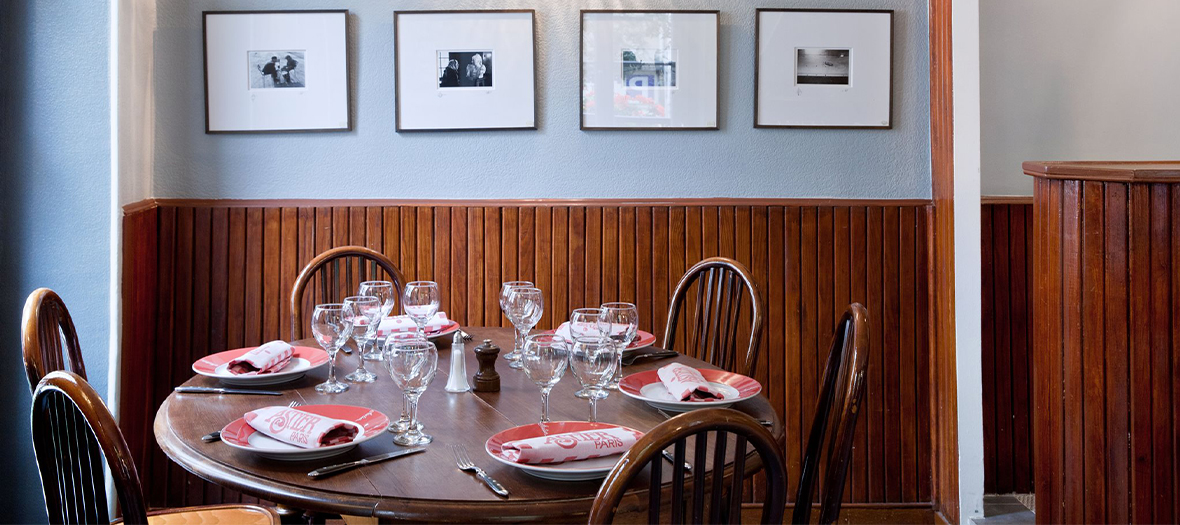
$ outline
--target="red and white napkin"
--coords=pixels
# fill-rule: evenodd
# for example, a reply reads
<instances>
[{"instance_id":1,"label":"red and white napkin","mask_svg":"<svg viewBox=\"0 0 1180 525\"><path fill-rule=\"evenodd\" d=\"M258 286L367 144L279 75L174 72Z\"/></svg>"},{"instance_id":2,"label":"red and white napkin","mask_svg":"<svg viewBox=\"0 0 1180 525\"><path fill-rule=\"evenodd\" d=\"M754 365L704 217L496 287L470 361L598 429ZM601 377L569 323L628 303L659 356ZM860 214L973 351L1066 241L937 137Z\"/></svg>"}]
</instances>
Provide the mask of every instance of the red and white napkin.
<instances>
[{"instance_id":1,"label":"red and white napkin","mask_svg":"<svg viewBox=\"0 0 1180 525\"><path fill-rule=\"evenodd\" d=\"M692 367L678 363L672 363L657 370L658 377L674 398L681 401L701 401L706 402L724 399L723 392L713 387L706 381L699 371Z\"/></svg>"},{"instance_id":2,"label":"red and white napkin","mask_svg":"<svg viewBox=\"0 0 1180 525\"><path fill-rule=\"evenodd\" d=\"M505 457L517 463L536 464L552 464L607 456L626 452L641 437L642 433L619 427L598 429L549 435L506 442L502 447L502 452Z\"/></svg>"},{"instance_id":3,"label":"red and white napkin","mask_svg":"<svg viewBox=\"0 0 1180 525\"><path fill-rule=\"evenodd\" d=\"M279 441L303 448L317 448L353 442L358 433L358 426L352 422L330 418L283 406L273 406L259 409L246 413L243 417L248 424L256 430Z\"/></svg>"},{"instance_id":4,"label":"red and white napkin","mask_svg":"<svg viewBox=\"0 0 1180 525\"><path fill-rule=\"evenodd\" d=\"M227 363L227 371L232 374L242 376L247 376L274 373L283 369L290 361L294 353L293 346L283 341L275 340L251 350Z\"/></svg>"},{"instance_id":5,"label":"red and white napkin","mask_svg":"<svg viewBox=\"0 0 1180 525\"><path fill-rule=\"evenodd\" d=\"M378 329L378 333L383 336L396 331L416 330L417 326L408 316L403 315L384 318L381 322ZM451 323L445 312L437 312L424 327L426 332L438 331L447 326Z\"/></svg>"}]
</instances>

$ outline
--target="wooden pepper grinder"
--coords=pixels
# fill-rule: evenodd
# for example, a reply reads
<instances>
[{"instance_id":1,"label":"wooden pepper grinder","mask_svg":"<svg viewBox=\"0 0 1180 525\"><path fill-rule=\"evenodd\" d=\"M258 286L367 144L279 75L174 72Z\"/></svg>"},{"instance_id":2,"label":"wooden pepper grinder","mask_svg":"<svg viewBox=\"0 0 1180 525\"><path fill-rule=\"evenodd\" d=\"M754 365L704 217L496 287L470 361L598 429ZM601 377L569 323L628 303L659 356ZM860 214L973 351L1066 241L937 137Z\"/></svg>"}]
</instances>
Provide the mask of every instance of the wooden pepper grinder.
<instances>
[{"instance_id":1,"label":"wooden pepper grinder","mask_svg":"<svg viewBox=\"0 0 1180 525\"><path fill-rule=\"evenodd\" d=\"M474 390L478 392L498 392L500 389L500 376L494 367L496 363L500 349L492 343L491 339L485 339L483 343L474 350L479 366L479 370L473 378Z\"/></svg>"}]
</instances>

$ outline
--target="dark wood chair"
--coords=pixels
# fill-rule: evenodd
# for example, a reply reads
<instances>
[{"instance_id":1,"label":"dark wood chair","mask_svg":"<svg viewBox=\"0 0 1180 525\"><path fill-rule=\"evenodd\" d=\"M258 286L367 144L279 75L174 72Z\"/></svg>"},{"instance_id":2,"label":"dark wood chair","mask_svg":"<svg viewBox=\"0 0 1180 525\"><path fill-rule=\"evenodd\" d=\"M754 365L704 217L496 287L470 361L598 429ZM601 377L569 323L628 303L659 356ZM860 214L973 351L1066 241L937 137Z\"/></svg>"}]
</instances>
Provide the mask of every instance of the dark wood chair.
<instances>
[{"instance_id":1,"label":"dark wood chair","mask_svg":"<svg viewBox=\"0 0 1180 525\"><path fill-rule=\"evenodd\" d=\"M839 515L848 468L850 463L856 424L865 392L868 354L867 310L857 302L849 306L837 325L824 373L815 414L809 435L801 469L801 478L795 502L793 522L797 524L810 524L814 490L818 480L821 490L819 495L820 513L818 524L833 524ZM831 420L834 411L838 419Z\"/></svg>"},{"instance_id":2,"label":"dark wood chair","mask_svg":"<svg viewBox=\"0 0 1180 525\"><path fill-rule=\"evenodd\" d=\"M274 510L252 505L220 505L147 512L137 469L121 432L99 395L80 375L67 371L53 371L42 378L34 390L32 409L32 435L35 454L44 492L49 523L110 523L102 461L106 461L110 469L124 522L132 524L215 523L244 523L279 524L279 516Z\"/></svg>"},{"instance_id":3,"label":"dark wood chair","mask_svg":"<svg viewBox=\"0 0 1180 525\"><path fill-rule=\"evenodd\" d=\"M48 372L59 370L70 370L85 380L87 377L77 334L69 312L61 298L50 288L39 288L31 293L26 300L22 317L22 333L23 361L31 391Z\"/></svg>"},{"instance_id":4,"label":"dark wood chair","mask_svg":"<svg viewBox=\"0 0 1180 525\"><path fill-rule=\"evenodd\" d=\"M753 446L761 465L765 468L766 499L763 503L761 523L782 523L786 493L785 469L779 446L772 435L755 420L736 410L720 408L706 408L678 415L655 427L625 453L603 483L592 506L589 518L589 524L605 524L613 521L626 492L641 473L648 471L647 493L633 496L632 506L641 507L646 495L647 523L660 523L663 495L669 495L670 523L741 523L743 479L754 472L758 464L746 462L748 446ZM664 459L661 452L670 447L674 448L670 487L663 485ZM725 462L728 443L732 443L733 464L726 469ZM690 460L686 452L688 439L693 441L693 455ZM695 467L685 476L685 460ZM691 514L686 516L690 502L687 491L691 491Z\"/></svg>"},{"instance_id":5,"label":"dark wood chair","mask_svg":"<svg viewBox=\"0 0 1180 525\"><path fill-rule=\"evenodd\" d=\"M697 263L689 269L677 284L672 295L662 346L708 362L729 371L754 376L762 333L763 306L759 292L748 269L737 261L722 257L710 257ZM749 294L751 307L748 345L744 349L744 360L739 362L740 349L736 340L741 329L740 324L745 294ZM677 349L675 340L680 315L695 282L695 295L691 297L692 311L684 311L687 342Z\"/></svg>"},{"instance_id":6,"label":"dark wood chair","mask_svg":"<svg viewBox=\"0 0 1180 525\"><path fill-rule=\"evenodd\" d=\"M360 283L369 280L387 280L392 282L398 297L394 312L400 311L398 307L403 286L406 282L401 272L389 258L379 252L360 246L345 246L328 250L318 255L305 266L298 276L293 286L290 299L292 317L291 340L304 339L306 330L304 309L322 303L339 303L349 296L356 295ZM319 283L311 296L305 297L306 288L314 281Z\"/></svg>"}]
</instances>

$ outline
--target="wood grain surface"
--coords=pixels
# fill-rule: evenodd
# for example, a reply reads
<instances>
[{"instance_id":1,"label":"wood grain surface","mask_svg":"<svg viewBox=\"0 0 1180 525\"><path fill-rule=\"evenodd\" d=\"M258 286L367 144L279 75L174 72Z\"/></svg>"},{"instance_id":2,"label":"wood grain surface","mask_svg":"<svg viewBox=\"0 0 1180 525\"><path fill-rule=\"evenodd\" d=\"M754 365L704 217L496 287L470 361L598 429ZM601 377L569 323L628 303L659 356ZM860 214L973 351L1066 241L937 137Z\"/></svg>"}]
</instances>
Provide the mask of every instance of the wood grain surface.
<instances>
[{"instance_id":1,"label":"wood grain surface","mask_svg":"<svg viewBox=\"0 0 1180 525\"><path fill-rule=\"evenodd\" d=\"M382 249L410 279L436 279L444 291L444 309L465 325L507 325L496 301L500 282L519 279L534 280L546 293L546 314L538 328L550 328L568 317L569 310L611 300L632 301L641 307L641 329L661 334L672 288L690 265L714 254L735 258L750 268L767 307L757 374L774 409L786 423L785 449L790 497L795 493L803 446L833 328L848 303L860 302L868 308L870 324L870 381L845 497L848 502L881 503L931 502L933 469L942 453L932 438L931 401L934 391L929 327L932 313L929 291L930 206L914 202L763 201L718 200L716 204L666 200L624 204L611 201L559 204L531 201L416 206L402 202L364 202L364 206L240 206L234 202L147 206L125 216L125 298L122 372L126 380L119 418L145 478L151 507L257 500L200 480L166 459L150 438L151 419L173 387L191 378L190 364L206 354L282 338L291 316L284 306L295 274L317 254L332 247L354 243Z\"/></svg>"}]
</instances>

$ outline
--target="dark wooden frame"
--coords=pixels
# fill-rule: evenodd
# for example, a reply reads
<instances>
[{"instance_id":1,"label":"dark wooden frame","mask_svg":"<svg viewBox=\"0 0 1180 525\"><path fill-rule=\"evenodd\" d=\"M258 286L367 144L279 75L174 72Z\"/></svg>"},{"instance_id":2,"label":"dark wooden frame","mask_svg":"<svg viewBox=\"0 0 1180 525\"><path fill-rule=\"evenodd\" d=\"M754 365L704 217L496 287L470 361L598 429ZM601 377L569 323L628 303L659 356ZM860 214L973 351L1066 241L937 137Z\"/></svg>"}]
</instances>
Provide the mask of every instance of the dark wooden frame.
<instances>
[{"instance_id":1,"label":"dark wooden frame","mask_svg":"<svg viewBox=\"0 0 1180 525\"><path fill-rule=\"evenodd\" d=\"M491 131L538 130L537 114L538 98L538 76L536 11L531 9L473 9L469 10L405 10L395 11L393 26L394 35L395 111L395 132L442 132L465 131ZM404 14L409 15L436 14L475 14L478 13L486 14L497 13L529 13L532 32L533 62L533 126L518 126L473 128L432 128L410 129L403 128L401 122L400 69L400 46L397 45L398 39L399 16Z\"/></svg>"},{"instance_id":2,"label":"dark wooden frame","mask_svg":"<svg viewBox=\"0 0 1180 525\"><path fill-rule=\"evenodd\" d=\"M760 523L782 523L786 499L786 472L778 443L769 431L747 415L723 408L707 408L680 414L658 425L640 439L626 452L603 482L593 503L588 522L592 524L611 524L620 503L641 472L649 471L649 484L647 488L647 523L661 523L660 516L662 496L671 492L671 523L740 523L747 444L753 445L765 474L763 478L766 487ZM686 486L684 464L688 460L686 440L695 437L691 490L693 505L691 518L686 519L683 506ZM669 447L673 448L673 471L669 489L662 480L662 455ZM723 464L729 434L735 434L735 461L733 466L724 469ZM711 443L714 449L712 471L706 471L709 432L715 433ZM706 484L710 495L709 516L705 515ZM632 498L641 498L643 494L635 494ZM724 487L726 479L732 486ZM711 483L705 482L711 476Z\"/></svg>"},{"instance_id":3,"label":"dark wooden frame","mask_svg":"<svg viewBox=\"0 0 1180 525\"><path fill-rule=\"evenodd\" d=\"M332 263L333 281L333 289L339 288L341 271L339 260L345 259L345 285L352 281L352 259L359 259L361 263L368 262L368 270L365 264L358 264L358 280L363 281L368 274L372 281L383 271L388 274L396 292L395 312L400 311L401 295L403 288L407 282L399 268L384 254L362 246L344 246L328 250L316 256L300 272L293 284L290 299L292 325L290 334L292 340L303 338L304 329L302 305L306 288L315 274L319 273L321 280L321 295L328 295L327 273L322 270Z\"/></svg>"},{"instance_id":4,"label":"dark wooden frame","mask_svg":"<svg viewBox=\"0 0 1180 525\"><path fill-rule=\"evenodd\" d=\"M894 34L895 22L894 18L895 11L891 9L878 10L868 9L829 9L807 8L758 8L755 13L754 86L754 128L761 129L864 129L887 130L893 128L894 114L894 67L896 48ZM889 126L809 125L759 124L758 114L760 94L759 89L760 47L761 32L760 27L762 14L769 12L811 12L834 13L859 13L888 14L890 22L890 53L889 84Z\"/></svg>"},{"instance_id":5,"label":"dark wooden frame","mask_svg":"<svg viewBox=\"0 0 1180 525\"><path fill-rule=\"evenodd\" d=\"M202 12L202 49L203 77L205 108L205 134L236 134L281 133L330 132L349 132L353 130L351 69L350 50L351 45L349 14L348 9L311 9L307 10L215 10ZM209 61L206 41L207 17L211 15L245 15L268 14L323 14L326 13L339 13L344 16L345 46L344 52L346 91L345 89L347 124L344 128L273 129L239 130L210 130L210 110L208 73Z\"/></svg>"},{"instance_id":6,"label":"dark wooden frame","mask_svg":"<svg viewBox=\"0 0 1180 525\"><path fill-rule=\"evenodd\" d=\"M721 86L720 19L721 15L719 10L623 10L597 9L584 9L580 11L579 28L579 67L578 100L581 100L581 91L584 84L584 23L586 14L712 14L716 16L716 43L717 47L716 82L716 106L715 125L711 127L646 127L586 126L583 108L580 103L578 108L579 116L580 130L585 131L716 131L720 129L721 100L720 96Z\"/></svg>"},{"instance_id":7,"label":"dark wooden frame","mask_svg":"<svg viewBox=\"0 0 1180 525\"><path fill-rule=\"evenodd\" d=\"M759 290L749 269L738 261L724 257L709 257L690 267L674 288L668 314L662 347L673 350L679 315L690 287L696 281L698 297L691 327L694 331L704 330L707 336L711 327L717 337L711 339L719 346L709 349L718 355L698 356L722 368L754 377L762 337L763 305ZM741 314L741 286L745 286L749 294L752 306L749 344L745 356L745 368L740 371L732 369L738 366L736 340ZM719 309L713 313L706 312L702 327L701 312L714 305ZM721 270L715 290L713 279L713 271ZM704 297L713 299L708 302L701 297L703 287L708 288ZM734 283L731 274L737 274L739 283ZM721 318L732 309L732 315L727 319ZM731 290L738 284L736 295ZM722 278L726 283L722 289ZM709 281L700 281L704 277ZM712 297L714 291L718 294Z\"/></svg>"},{"instance_id":8,"label":"dark wooden frame","mask_svg":"<svg viewBox=\"0 0 1180 525\"><path fill-rule=\"evenodd\" d=\"M68 370L80 376L84 381L87 377L77 333L66 305L56 292L48 288L40 288L31 292L26 301L22 316L22 331L21 335L24 366L29 382L30 390L35 389L38 383L46 374L58 370Z\"/></svg>"}]
</instances>

